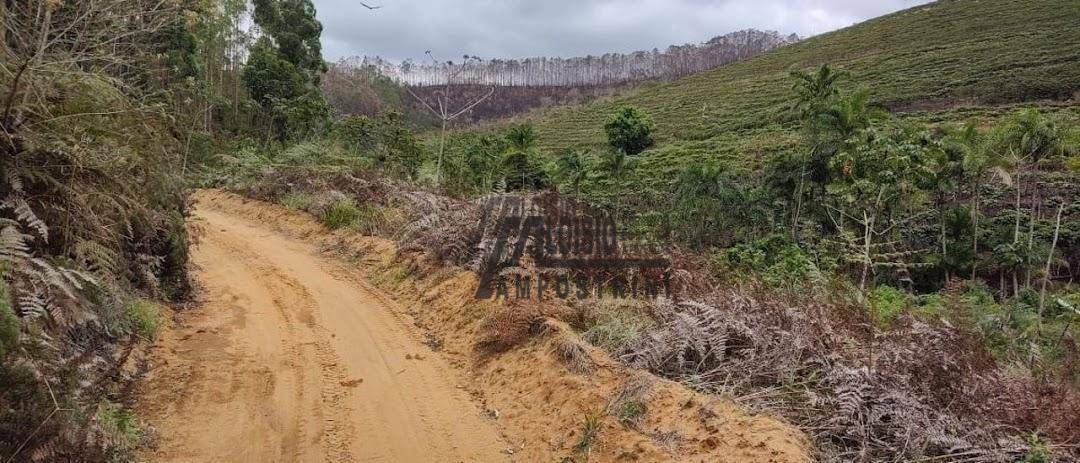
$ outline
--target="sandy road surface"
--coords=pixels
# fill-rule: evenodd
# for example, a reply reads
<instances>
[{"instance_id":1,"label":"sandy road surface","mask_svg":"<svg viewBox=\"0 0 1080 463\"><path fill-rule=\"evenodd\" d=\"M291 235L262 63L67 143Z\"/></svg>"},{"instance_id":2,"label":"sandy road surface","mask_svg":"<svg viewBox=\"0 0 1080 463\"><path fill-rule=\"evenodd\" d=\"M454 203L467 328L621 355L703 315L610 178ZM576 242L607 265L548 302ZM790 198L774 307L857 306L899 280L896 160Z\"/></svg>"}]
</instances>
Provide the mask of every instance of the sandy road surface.
<instances>
[{"instance_id":1,"label":"sandy road surface","mask_svg":"<svg viewBox=\"0 0 1080 463\"><path fill-rule=\"evenodd\" d=\"M205 202L197 207L196 219L205 232L201 242L193 251L206 301L163 337L155 354L158 364L150 373L142 402L143 414L158 431L159 446L145 458L163 462L235 461L240 462L500 462L509 460L498 432L459 385L459 375L420 342L417 333L365 283L352 279L347 270L321 257L311 245L281 236L263 225L224 214Z\"/></svg>"}]
</instances>

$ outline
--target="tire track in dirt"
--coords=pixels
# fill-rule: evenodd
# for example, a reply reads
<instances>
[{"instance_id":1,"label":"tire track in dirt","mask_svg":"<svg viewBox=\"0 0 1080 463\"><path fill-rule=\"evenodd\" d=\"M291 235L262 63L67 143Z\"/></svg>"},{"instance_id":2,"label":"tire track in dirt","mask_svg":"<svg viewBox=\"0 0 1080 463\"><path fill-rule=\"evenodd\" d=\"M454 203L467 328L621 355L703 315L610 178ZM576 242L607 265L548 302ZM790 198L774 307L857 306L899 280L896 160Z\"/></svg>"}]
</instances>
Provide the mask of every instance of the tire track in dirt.
<instances>
[{"instance_id":1,"label":"tire track in dirt","mask_svg":"<svg viewBox=\"0 0 1080 463\"><path fill-rule=\"evenodd\" d=\"M193 253L206 298L199 308L181 314L176 327L164 333L152 357L157 365L145 382L141 412L158 431L159 447L145 456L154 461L300 461L323 462L378 461L507 461L499 435L456 382L440 358L429 354L417 335L387 308L383 298L369 286L337 273L346 270L326 263L311 245L286 238L256 224L218 212L207 204L200 204L196 217L206 233Z\"/></svg>"},{"instance_id":2,"label":"tire track in dirt","mask_svg":"<svg viewBox=\"0 0 1080 463\"><path fill-rule=\"evenodd\" d=\"M344 399L348 395L342 384L347 376L327 337L327 332L316 325L314 314L316 303L301 282L263 261L244 246L236 236L224 236L222 241L231 253L260 274L266 291L272 298L276 312L282 321L285 334L281 341L289 355L287 366L299 386L295 398L297 403L313 402L305 387L308 383L317 385L320 404L310 407L314 414L300 414L296 416L295 437L287 440L292 451L283 453L291 454L298 460L303 459L302 448L295 442L306 442L315 421L319 427L313 439L322 444L325 462L346 462L355 460L348 447L348 438L353 432L348 419L349 407ZM314 364L319 366L318 384L310 380L306 367Z\"/></svg>"}]
</instances>

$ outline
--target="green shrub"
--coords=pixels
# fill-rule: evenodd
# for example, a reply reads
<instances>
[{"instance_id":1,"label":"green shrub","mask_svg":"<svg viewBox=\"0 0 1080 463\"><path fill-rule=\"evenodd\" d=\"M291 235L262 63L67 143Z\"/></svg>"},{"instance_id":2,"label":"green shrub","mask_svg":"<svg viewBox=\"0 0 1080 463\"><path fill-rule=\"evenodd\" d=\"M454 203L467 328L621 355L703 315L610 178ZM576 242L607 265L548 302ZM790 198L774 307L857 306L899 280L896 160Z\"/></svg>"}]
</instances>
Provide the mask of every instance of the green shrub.
<instances>
[{"instance_id":1,"label":"green shrub","mask_svg":"<svg viewBox=\"0 0 1080 463\"><path fill-rule=\"evenodd\" d=\"M300 143L290 146L275 157L276 163L294 166L327 167L350 167L354 166L367 167L367 162L353 155L343 148L340 144L328 141Z\"/></svg>"},{"instance_id":2,"label":"green shrub","mask_svg":"<svg viewBox=\"0 0 1080 463\"><path fill-rule=\"evenodd\" d=\"M869 292L868 297L871 313L876 322L887 325L894 320L908 308L912 305L913 297L908 293L902 290L892 287L883 285L875 287Z\"/></svg>"},{"instance_id":3,"label":"green shrub","mask_svg":"<svg viewBox=\"0 0 1080 463\"><path fill-rule=\"evenodd\" d=\"M635 156L654 144L652 133L655 128L655 124L649 116L636 108L630 106L626 106L619 109L609 117L604 127L608 140L609 146L630 156Z\"/></svg>"},{"instance_id":4,"label":"green shrub","mask_svg":"<svg viewBox=\"0 0 1080 463\"><path fill-rule=\"evenodd\" d=\"M336 123L333 132L333 137L340 142L353 158L360 159L371 167L380 169L407 178L415 178L425 153L423 146L409 127L406 119L401 113L392 111L373 118L362 116L350 116Z\"/></svg>"},{"instance_id":5,"label":"green shrub","mask_svg":"<svg viewBox=\"0 0 1080 463\"><path fill-rule=\"evenodd\" d=\"M615 413L620 422L629 426L635 426L639 424L645 416L648 410L647 404L644 401L632 399L624 402L619 406Z\"/></svg>"},{"instance_id":6,"label":"green shrub","mask_svg":"<svg viewBox=\"0 0 1080 463\"><path fill-rule=\"evenodd\" d=\"M119 405L106 402L98 405L97 419L100 429L114 448L122 452L131 451L138 447L145 433L143 428L135 414Z\"/></svg>"},{"instance_id":7,"label":"green shrub","mask_svg":"<svg viewBox=\"0 0 1080 463\"><path fill-rule=\"evenodd\" d=\"M654 321L642 310L644 302L625 299L601 299L597 303L589 317L588 325L582 336L589 343L612 352L617 352L639 338L643 332L656 325Z\"/></svg>"},{"instance_id":8,"label":"green shrub","mask_svg":"<svg viewBox=\"0 0 1080 463\"><path fill-rule=\"evenodd\" d=\"M1027 453L1021 461L1024 463L1048 463L1053 461L1053 457L1047 445L1037 434L1033 434L1028 439L1029 448Z\"/></svg>"},{"instance_id":9,"label":"green shrub","mask_svg":"<svg viewBox=\"0 0 1080 463\"><path fill-rule=\"evenodd\" d=\"M279 199L279 203L287 208L302 211L307 209L312 203L312 197L308 194L301 192L290 192Z\"/></svg>"},{"instance_id":10,"label":"green shrub","mask_svg":"<svg viewBox=\"0 0 1080 463\"><path fill-rule=\"evenodd\" d=\"M935 318L942 316L945 310L945 299L940 293L929 294L916 296L915 300L917 312L924 317Z\"/></svg>"},{"instance_id":11,"label":"green shrub","mask_svg":"<svg viewBox=\"0 0 1080 463\"><path fill-rule=\"evenodd\" d=\"M155 339L161 322L157 305L150 301L142 299L138 299L129 303L125 308L125 327L129 333L151 341Z\"/></svg>"},{"instance_id":12,"label":"green shrub","mask_svg":"<svg viewBox=\"0 0 1080 463\"><path fill-rule=\"evenodd\" d=\"M749 243L740 244L726 250L725 257L730 269L755 277L770 287L776 289L790 291L800 291L809 287L816 287L823 284L825 278L818 266L804 251L801 247L791 242L787 237L780 235L774 235Z\"/></svg>"},{"instance_id":13,"label":"green shrub","mask_svg":"<svg viewBox=\"0 0 1080 463\"><path fill-rule=\"evenodd\" d=\"M348 198L338 200L331 204L323 214L321 218L322 222L328 227L332 229L337 229L352 225L362 216L361 210L353 199Z\"/></svg>"}]
</instances>

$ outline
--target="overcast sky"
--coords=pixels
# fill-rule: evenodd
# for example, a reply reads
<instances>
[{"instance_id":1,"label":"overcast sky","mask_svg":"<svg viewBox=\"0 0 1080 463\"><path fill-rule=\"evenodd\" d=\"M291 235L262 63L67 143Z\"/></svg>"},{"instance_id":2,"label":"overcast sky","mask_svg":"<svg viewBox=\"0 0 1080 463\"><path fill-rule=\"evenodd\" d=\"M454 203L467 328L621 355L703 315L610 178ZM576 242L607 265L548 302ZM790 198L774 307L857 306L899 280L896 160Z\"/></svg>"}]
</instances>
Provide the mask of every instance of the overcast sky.
<instances>
[{"instance_id":1,"label":"overcast sky","mask_svg":"<svg viewBox=\"0 0 1080 463\"><path fill-rule=\"evenodd\" d=\"M355 0L314 0L319 20L324 24L323 42L325 58L332 61L349 56L377 55L397 61L409 58L423 59L425 50L431 50L441 60L457 60L465 54L486 58L517 58L537 56L578 56L665 48L669 45L701 42L718 35L749 28L799 34L805 37L847 26L873 17L928 2L924 0L363 0L369 5L382 7L370 11Z\"/></svg>"}]
</instances>

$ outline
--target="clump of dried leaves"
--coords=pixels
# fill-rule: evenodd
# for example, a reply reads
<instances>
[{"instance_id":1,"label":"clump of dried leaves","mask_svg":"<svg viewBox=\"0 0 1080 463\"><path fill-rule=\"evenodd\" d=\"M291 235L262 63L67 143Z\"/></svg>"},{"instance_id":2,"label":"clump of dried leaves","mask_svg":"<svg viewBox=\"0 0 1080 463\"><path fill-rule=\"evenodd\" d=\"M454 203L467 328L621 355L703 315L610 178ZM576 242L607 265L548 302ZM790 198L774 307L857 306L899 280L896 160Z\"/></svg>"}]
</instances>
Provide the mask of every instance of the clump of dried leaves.
<instances>
[{"instance_id":1,"label":"clump of dried leaves","mask_svg":"<svg viewBox=\"0 0 1080 463\"><path fill-rule=\"evenodd\" d=\"M1049 406L1031 378L1001 372L966 333L945 323L936 327L908 317L883 332L869 335L871 325L846 322L834 313L839 309L826 304L799 303L731 291L714 293L695 301L657 301L660 324L619 355L625 363L705 390L731 395L744 405L780 413L810 433L825 461L908 461L932 458L947 461L1016 461L1030 450L1023 437L1037 429L1059 442L1075 442L1080 431L1066 423L1080 415L1075 389L1054 388L1057 405ZM1068 448L1060 448L1062 458L1071 459Z\"/></svg>"}]
</instances>

